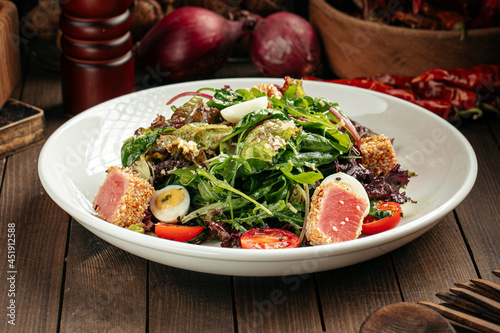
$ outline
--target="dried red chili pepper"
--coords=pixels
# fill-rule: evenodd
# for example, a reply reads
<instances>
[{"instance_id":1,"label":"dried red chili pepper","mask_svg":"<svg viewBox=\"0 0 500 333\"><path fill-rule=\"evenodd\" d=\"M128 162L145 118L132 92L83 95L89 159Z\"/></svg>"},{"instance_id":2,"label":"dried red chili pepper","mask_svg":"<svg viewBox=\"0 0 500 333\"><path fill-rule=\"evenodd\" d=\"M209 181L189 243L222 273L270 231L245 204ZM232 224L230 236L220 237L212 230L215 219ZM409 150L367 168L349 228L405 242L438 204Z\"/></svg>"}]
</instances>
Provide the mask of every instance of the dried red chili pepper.
<instances>
[{"instance_id":1,"label":"dried red chili pepper","mask_svg":"<svg viewBox=\"0 0 500 333\"><path fill-rule=\"evenodd\" d=\"M496 65L488 64L481 64L471 67L470 69L474 70L486 75L489 75L489 79L493 82L500 82L500 66Z\"/></svg>"},{"instance_id":2,"label":"dried red chili pepper","mask_svg":"<svg viewBox=\"0 0 500 333\"><path fill-rule=\"evenodd\" d=\"M449 30L456 30L461 31L464 35L466 28L466 22L468 21L468 17L465 16L460 14L453 11L448 11L442 10L437 13L437 18L438 18L444 23L445 27Z\"/></svg>"},{"instance_id":3,"label":"dried red chili pepper","mask_svg":"<svg viewBox=\"0 0 500 333\"><path fill-rule=\"evenodd\" d=\"M411 102L418 105L426 109L447 120L455 118L456 114L455 110L452 104L446 101L438 99L417 99Z\"/></svg>"},{"instance_id":4,"label":"dried red chili pepper","mask_svg":"<svg viewBox=\"0 0 500 333\"><path fill-rule=\"evenodd\" d=\"M396 75L382 74L378 74L380 75L376 75L364 77L360 77L359 79L363 79L375 81L390 85L396 88L409 88L413 77L409 76Z\"/></svg>"},{"instance_id":5,"label":"dried red chili pepper","mask_svg":"<svg viewBox=\"0 0 500 333\"><path fill-rule=\"evenodd\" d=\"M472 90L494 90L491 92L500 92L500 79L499 66L491 65L480 65L469 68L448 69L436 68L428 71L415 78L411 81L414 84L423 81L439 81L459 87Z\"/></svg>"},{"instance_id":6,"label":"dried red chili pepper","mask_svg":"<svg viewBox=\"0 0 500 333\"><path fill-rule=\"evenodd\" d=\"M474 66L469 69L477 72L479 76L479 84L474 88L480 91L486 91L490 92L494 94L500 94L500 66L494 65L483 64L481 65Z\"/></svg>"},{"instance_id":7,"label":"dried red chili pepper","mask_svg":"<svg viewBox=\"0 0 500 333\"><path fill-rule=\"evenodd\" d=\"M407 76L389 75L384 74L348 79L325 80L313 77L305 77L305 79L323 81L354 86L385 93L414 103L423 107L447 120L452 122L462 118L469 118L476 119L485 115L500 116L500 66L483 64L469 68L462 68L447 70L442 68L438 68L428 71L417 77L413 78Z\"/></svg>"},{"instance_id":8,"label":"dried red chili pepper","mask_svg":"<svg viewBox=\"0 0 500 333\"><path fill-rule=\"evenodd\" d=\"M423 14L435 19L440 20L443 24L448 30L456 30L461 32L461 40L465 39L466 24L469 19L469 17L458 13L458 12L451 10L436 7L428 1L424 1L421 6L421 11Z\"/></svg>"},{"instance_id":9,"label":"dried red chili pepper","mask_svg":"<svg viewBox=\"0 0 500 333\"><path fill-rule=\"evenodd\" d=\"M478 83L479 77L476 71L469 69L452 69L436 68L425 72L412 80L412 84L415 84L419 82L430 81L439 81L444 82L460 87L468 89L473 89Z\"/></svg>"},{"instance_id":10,"label":"dried red chili pepper","mask_svg":"<svg viewBox=\"0 0 500 333\"><path fill-rule=\"evenodd\" d=\"M429 80L427 81L420 81L412 82L412 90L419 96L424 99L439 99L447 101L460 110L468 110L476 107L477 97L474 91L461 88L460 87L450 86L441 81Z\"/></svg>"},{"instance_id":11,"label":"dried red chili pepper","mask_svg":"<svg viewBox=\"0 0 500 333\"><path fill-rule=\"evenodd\" d=\"M439 28L439 24L436 21L418 14L408 13L399 11L394 13L393 17L393 21L398 21L407 25L413 28L433 30L437 30Z\"/></svg>"}]
</instances>

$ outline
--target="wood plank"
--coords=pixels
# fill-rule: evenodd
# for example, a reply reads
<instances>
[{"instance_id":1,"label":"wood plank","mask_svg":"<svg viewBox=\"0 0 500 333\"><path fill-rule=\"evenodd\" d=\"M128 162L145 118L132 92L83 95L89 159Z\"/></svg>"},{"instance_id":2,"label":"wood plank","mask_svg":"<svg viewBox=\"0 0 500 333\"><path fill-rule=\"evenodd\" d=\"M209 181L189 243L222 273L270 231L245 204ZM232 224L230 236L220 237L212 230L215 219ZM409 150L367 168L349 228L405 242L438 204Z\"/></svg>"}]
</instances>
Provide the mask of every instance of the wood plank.
<instances>
[{"instance_id":1,"label":"wood plank","mask_svg":"<svg viewBox=\"0 0 500 333\"><path fill-rule=\"evenodd\" d=\"M67 260L60 328L62 332L102 332L113 331L128 332L144 332L146 327L147 261L121 250L97 237L73 220L71 226L70 239Z\"/></svg>"},{"instance_id":2,"label":"wood plank","mask_svg":"<svg viewBox=\"0 0 500 333\"><path fill-rule=\"evenodd\" d=\"M18 331L31 331L52 332L56 331L58 324L59 305L69 216L65 213L52 201L44 190L39 180L36 166L41 147L38 146L8 158L5 170L5 176L0 197L0 211L2 230L6 230L8 223L15 223L15 296L10 298L8 291L11 286L3 282L0 298L3 305L15 300L16 306L16 326L9 325L5 319L0 324L0 332ZM28 104L35 105L43 109L61 102L58 75L44 72L30 71L27 84L20 99ZM0 247L7 250L8 237L1 236ZM7 263L7 251L1 250L0 255L2 262ZM0 274L1 281L6 281L7 270L3 269ZM42 82L43 76L43 87L37 84ZM59 125L54 124L53 128Z\"/></svg>"},{"instance_id":3,"label":"wood plank","mask_svg":"<svg viewBox=\"0 0 500 333\"><path fill-rule=\"evenodd\" d=\"M500 115L497 117L490 120L492 121L488 121L488 126L493 136L499 150L500 150Z\"/></svg>"},{"instance_id":4,"label":"wood plank","mask_svg":"<svg viewBox=\"0 0 500 333\"><path fill-rule=\"evenodd\" d=\"M327 331L340 332L358 332L364 320L377 309L390 304L401 302L401 297L393 270L389 255L384 255L363 263L335 270L317 274L318 286L324 320Z\"/></svg>"},{"instance_id":5,"label":"wood plank","mask_svg":"<svg viewBox=\"0 0 500 333\"><path fill-rule=\"evenodd\" d=\"M8 297L7 289L11 289L6 282L2 284L1 300L2 304L8 304L11 300L16 302L16 327L7 327L5 319L0 325L0 331L6 332L13 328L17 331L54 331L57 326L57 320L59 309L59 300L65 251L67 226L69 219L68 215L58 208L45 192L40 184L35 167L40 149L35 148L13 156L8 160L4 184L0 200L0 211L2 230L7 230L7 226L15 225L14 233L15 245L13 253L16 259L14 267L8 270L14 271L16 296ZM1 249L7 249L8 237L0 237ZM0 274L2 281L12 275L4 269ZM0 256L3 263L7 263L7 251L2 250ZM25 218L29 216L37 218Z\"/></svg>"},{"instance_id":6,"label":"wood plank","mask_svg":"<svg viewBox=\"0 0 500 333\"><path fill-rule=\"evenodd\" d=\"M164 331L166 321L170 331L186 331L187 327L199 330L207 329L207 323L212 330L233 331L232 322L231 286L228 278L194 273L151 263L150 283L148 285L143 260L136 262L139 258L106 244L73 221L71 233L66 272L65 289L61 314L61 331L86 331L90 330L103 331L107 329L144 330L147 324L150 331ZM132 271L139 278L134 278L135 284L122 286L120 276L112 277L103 272L123 271L122 270ZM197 314L206 312L205 318L210 318L209 322L196 320L186 322L185 313ZM196 294L189 293L193 286L208 286ZM148 286L150 286L150 303L146 306L146 295ZM86 241L97 245L98 249L89 250ZM148 325L145 320L148 305L150 310ZM139 80L143 83L152 81ZM90 259L83 260L87 255ZM164 307L168 311L161 311ZM138 314L131 317L131 313ZM215 299L220 302L213 303ZM176 316L171 315L178 312ZM207 305L211 306L208 310Z\"/></svg>"},{"instance_id":7,"label":"wood plank","mask_svg":"<svg viewBox=\"0 0 500 333\"><path fill-rule=\"evenodd\" d=\"M0 158L0 194L2 189L4 173L6 162L7 159L6 158L2 158L1 160Z\"/></svg>"},{"instance_id":8,"label":"wood plank","mask_svg":"<svg viewBox=\"0 0 500 333\"><path fill-rule=\"evenodd\" d=\"M473 263L452 212L450 213L432 229L417 239L403 247L391 253L398 278L404 301L411 302L425 301L436 302L440 300L434 295L438 292L448 291L455 281L464 280L476 277Z\"/></svg>"},{"instance_id":9,"label":"wood plank","mask_svg":"<svg viewBox=\"0 0 500 333\"><path fill-rule=\"evenodd\" d=\"M150 262L149 277L149 332L235 332L233 320L231 277L193 272Z\"/></svg>"},{"instance_id":10,"label":"wood plank","mask_svg":"<svg viewBox=\"0 0 500 333\"><path fill-rule=\"evenodd\" d=\"M460 129L472 145L477 155L479 173L474 187L469 195L457 209L457 214L462 228L480 274L480 279L495 280L492 270L500 268L500 248L499 244L500 236L499 218L500 214L500 206L498 202L498 190L500 186L500 178L498 174L498 167L500 163L500 151L498 141L498 133L492 132L490 128L500 129L500 119L492 119L488 120L466 123Z\"/></svg>"},{"instance_id":11,"label":"wood plank","mask_svg":"<svg viewBox=\"0 0 500 333\"><path fill-rule=\"evenodd\" d=\"M322 331L321 317L315 290L314 274L277 277L234 277L235 308L237 318L238 332L309 332Z\"/></svg>"}]
</instances>

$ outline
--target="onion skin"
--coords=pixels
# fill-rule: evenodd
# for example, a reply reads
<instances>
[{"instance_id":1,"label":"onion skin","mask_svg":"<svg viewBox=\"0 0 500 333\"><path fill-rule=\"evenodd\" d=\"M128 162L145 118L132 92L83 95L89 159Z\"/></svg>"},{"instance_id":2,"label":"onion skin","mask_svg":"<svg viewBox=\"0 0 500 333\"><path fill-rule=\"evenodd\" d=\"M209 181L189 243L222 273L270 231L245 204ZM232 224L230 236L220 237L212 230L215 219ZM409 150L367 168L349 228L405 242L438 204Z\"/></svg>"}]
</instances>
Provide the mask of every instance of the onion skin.
<instances>
[{"instance_id":1,"label":"onion skin","mask_svg":"<svg viewBox=\"0 0 500 333\"><path fill-rule=\"evenodd\" d=\"M140 67L150 67L162 77L172 81L181 81L202 78L212 74L223 65L232 51L236 42L243 36L243 23L239 21L231 21L207 9L200 7L185 6L175 10L164 17L135 45L134 51L136 62Z\"/></svg>"},{"instance_id":2,"label":"onion skin","mask_svg":"<svg viewBox=\"0 0 500 333\"><path fill-rule=\"evenodd\" d=\"M321 62L321 48L319 38L311 24L303 18L295 14L288 12L277 12L259 21L254 28L250 42L250 57L252 62L259 72L268 77L283 77L288 76L296 78L300 78L311 75L319 70Z\"/></svg>"}]
</instances>

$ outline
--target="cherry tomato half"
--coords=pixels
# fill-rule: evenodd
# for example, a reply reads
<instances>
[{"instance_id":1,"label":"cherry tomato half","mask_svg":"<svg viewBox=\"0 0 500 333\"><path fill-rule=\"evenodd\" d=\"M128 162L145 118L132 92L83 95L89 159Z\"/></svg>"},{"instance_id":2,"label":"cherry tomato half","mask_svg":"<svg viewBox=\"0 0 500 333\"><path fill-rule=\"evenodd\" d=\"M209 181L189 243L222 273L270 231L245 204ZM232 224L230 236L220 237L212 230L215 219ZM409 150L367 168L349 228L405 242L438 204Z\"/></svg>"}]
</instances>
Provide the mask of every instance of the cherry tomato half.
<instances>
[{"instance_id":1,"label":"cherry tomato half","mask_svg":"<svg viewBox=\"0 0 500 333\"><path fill-rule=\"evenodd\" d=\"M300 244L300 240L298 236L291 232L285 230L272 228L261 228L250 230L242 235L240 239L241 247L245 249L271 249L292 248L297 248Z\"/></svg>"},{"instance_id":2,"label":"cherry tomato half","mask_svg":"<svg viewBox=\"0 0 500 333\"><path fill-rule=\"evenodd\" d=\"M386 231L391 229L395 227L399 224L402 219L403 214L401 206L395 202L385 202L381 201L376 203L375 208L380 211L385 211L390 210L392 215L379 219L369 215L364 219L362 227L362 232L365 234L371 235Z\"/></svg>"},{"instance_id":3,"label":"cherry tomato half","mask_svg":"<svg viewBox=\"0 0 500 333\"><path fill-rule=\"evenodd\" d=\"M162 238L181 242L185 242L199 235L204 227L202 226L190 226L173 224L165 223L157 223L155 226L155 233L158 237Z\"/></svg>"}]
</instances>

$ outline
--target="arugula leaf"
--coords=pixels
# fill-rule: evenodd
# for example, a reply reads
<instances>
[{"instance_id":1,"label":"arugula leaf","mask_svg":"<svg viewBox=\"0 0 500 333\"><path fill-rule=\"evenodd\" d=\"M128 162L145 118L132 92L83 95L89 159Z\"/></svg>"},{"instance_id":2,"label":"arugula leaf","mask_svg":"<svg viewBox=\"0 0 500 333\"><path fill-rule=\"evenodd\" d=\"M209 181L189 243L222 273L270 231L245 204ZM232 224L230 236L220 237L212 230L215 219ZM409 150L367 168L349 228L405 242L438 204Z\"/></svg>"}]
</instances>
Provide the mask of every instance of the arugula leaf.
<instances>
[{"instance_id":1,"label":"arugula leaf","mask_svg":"<svg viewBox=\"0 0 500 333\"><path fill-rule=\"evenodd\" d=\"M297 140L299 144L301 150L310 151L319 151L326 152L334 150L339 151L343 151L344 147L337 142L324 137L324 136L318 134L305 131L301 131Z\"/></svg>"},{"instance_id":2,"label":"arugula leaf","mask_svg":"<svg viewBox=\"0 0 500 333\"><path fill-rule=\"evenodd\" d=\"M280 169L283 173L285 176L298 183L303 184L308 184L312 185L316 183L316 181L320 180L324 178L320 171L314 172L315 171L307 172L302 172L296 175L292 174L293 166L292 162L289 160L285 165L280 167Z\"/></svg>"},{"instance_id":3,"label":"arugula leaf","mask_svg":"<svg viewBox=\"0 0 500 333\"><path fill-rule=\"evenodd\" d=\"M168 127L164 129L157 129L153 130L150 128L146 129L141 135L131 137L124 142L121 149L121 158L122 166L129 167L143 154L155 143L158 138L160 134L175 130L174 128Z\"/></svg>"},{"instance_id":4,"label":"arugula leaf","mask_svg":"<svg viewBox=\"0 0 500 333\"><path fill-rule=\"evenodd\" d=\"M349 135L340 131L338 125L341 121L332 116L331 107L338 109L338 104L326 99L306 96L300 83L288 87L282 98L270 97L274 108L255 111L246 115L235 125L220 129L215 126L206 128L197 124L188 126L175 132L184 140L196 142L200 151L210 151L209 158L198 164L172 171L170 181L187 186L192 195L192 205L201 207L182 218L183 223L193 219L205 219L205 224L214 220L232 232L244 232L250 227L290 224L298 234L302 227L309 198L308 188L333 170L333 160L346 155L352 145ZM213 97L205 105L221 110L229 106L266 95L256 88L232 90L228 89L214 90ZM165 138L165 143L174 138Z\"/></svg>"},{"instance_id":5,"label":"arugula leaf","mask_svg":"<svg viewBox=\"0 0 500 333\"><path fill-rule=\"evenodd\" d=\"M183 218L181 222L184 223L200 216L204 216L210 212L220 210L225 210L230 208L237 209L248 205L248 201L244 198L232 198L231 203L231 207L226 200L222 201L214 202L216 203L206 205L196 210L191 212Z\"/></svg>"},{"instance_id":6,"label":"arugula leaf","mask_svg":"<svg viewBox=\"0 0 500 333\"><path fill-rule=\"evenodd\" d=\"M188 186L195 182L198 175L196 171L196 166L194 165L190 165L190 166L183 168L177 169L170 172L170 174L177 176L178 178L179 183L184 186Z\"/></svg>"},{"instance_id":7,"label":"arugula leaf","mask_svg":"<svg viewBox=\"0 0 500 333\"><path fill-rule=\"evenodd\" d=\"M241 166L238 170L238 174L244 177L247 177L262 173L268 170L272 167L272 165L262 160L256 159L247 159L249 160L244 160L241 164Z\"/></svg>"},{"instance_id":8,"label":"arugula leaf","mask_svg":"<svg viewBox=\"0 0 500 333\"><path fill-rule=\"evenodd\" d=\"M299 232L303 223L303 218L299 212L294 213L289 207L282 199L278 201L268 205L268 208L273 211L273 215L274 219L283 222L288 222L295 228L296 232ZM243 232L249 231L241 225L248 225L254 227L257 225L265 226L266 225L264 221L269 217L263 210L255 209L249 213L243 214L238 217L231 220L227 219L221 220L222 222L231 223L233 227Z\"/></svg>"},{"instance_id":9,"label":"arugula leaf","mask_svg":"<svg viewBox=\"0 0 500 333\"><path fill-rule=\"evenodd\" d=\"M200 175L210 180L214 185L230 191L242 197L255 204L256 207L265 211L267 214L272 215L272 212L260 203L249 197L249 196L233 187L228 184L226 180L222 181L218 179L213 175L209 174L206 170L202 169L198 169L197 171L199 175Z\"/></svg>"},{"instance_id":10,"label":"arugula leaf","mask_svg":"<svg viewBox=\"0 0 500 333\"><path fill-rule=\"evenodd\" d=\"M338 142L341 151L344 153L348 152L352 144L348 135L340 132L335 124L331 122L329 116L323 113L314 111L310 106L315 104L313 99L300 93L299 85L292 85L287 90L281 99L274 97L271 98L274 108L279 108L298 118L298 121L305 129L310 128L314 128L323 132L320 134L326 134L334 140ZM301 121L301 119L305 119L305 121Z\"/></svg>"},{"instance_id":11,"label":"arugula leaf","mask_svg":"<svg viewBox=\"0 0 500 333\"><path fill-rule=\"evenodd\" d=\"M266 96L266 93L256 88L252 87L250 91L246 89L237 89L236 92L237 93L241 95L245 100L248 100L264 96Z\"/></svg>"},{"instance_id":12,"label":"arugula leaf","mask_svg":"<svg viewBox=\"0 0 500 333\"><path fill-rule=\"evenodd\" d=\"M338 103L332 101L326 98L318 97L314 97L316 98L311 98L311 110L312 110L316 112L324 113L328 111L330 107L332 107L338 109L339 107Z\"/></svg>"},{"instance_id":13,"label":"arugula leaf","mask_svg":"<svg viewBox=\"0 0 500 333\"><path fill-rule=\"evenodd\" d=\"M208 180L200 179L197 184L198 194L203 200L206 203L214 203L219 201L223 201L227 197L227 193L223 188L211 186L211 184Z\"/></svg>"},{"instance_id":14,"label":"arugula leaf","mask_svg":"<svg viewBox=\"0 0 500 333\"><path fill-rule=\"evenodd\" d=\"M238 168L241 164L237 156L228 155L220 155L216 158L211 161L208 169L211 174L217 174L221 175L225 179L232 179L234 178Z\"/></svg>"},{"instance_id":15,"label":"arugula leaf","mask_svg":"<svg viewBox=\"0 0 500 333\"><path fill-rule=\"evenodd\" d=\"M240 94L232 90L222 90L216 89L214 94L212 98L206 103L209 107L213 107L221 110L227 107L245 100Z\"/></svg>"},{"instance_id":16,"label":"arugula leaf","mask_svg":"<svg viewBox=\"0 0 500 333\"><path fill-rule=\"evenodd\" d=\"M230 106L259 97L266 96L265 93L255 88L250 89L252 90L242 89L238 89L234 91L230 89L213 89L214 93L213 97L207 102L207 106L216 108L222 110Z\"/></svg>"},{"instance_id":17,"label":"arugula leaf","mask_svg":"<svg viewBox=\"0 0 500 333\"><path fill-rule=\"evenodd\" d=\"M283 175L276 177L278 181L274 181L272 185L272 190L268 191L265 194L265 198L267 202L278 202L278 201L287 199L291 194L290 191L290 187L289 185L290 181Z\"/></svg>"},{"instance_id":18,"label":"arugula leaf","mask_svg":"<svg viewBox=\"0 0 500 333\"><path fill-rule=\"evenodd\" d=\"M296 167L303 166L307 166L311 168L315 168L325 164L329 164L333 162L337 158L339 154L338 152L303 152L296 154L290 151L286 151L283 155L280 156L280 163L277 165L280 166L284 163L290 163Z\"/></svg>"},{"instance_id":19,"label":"arugula leaf","mask_svg":"<svg viewBox=\"0 0 500 333\"><path fill-rule=\"evenodd\" d=\"M297 209L298 207L291 206L297 211L295 212L282 200L275 205L270 206L273 210L274 215L278 220L287 222L295 228L296 233L300 233L303 225L304 219L302 215L302 211Z\"/></svg>"}]
</instances>

